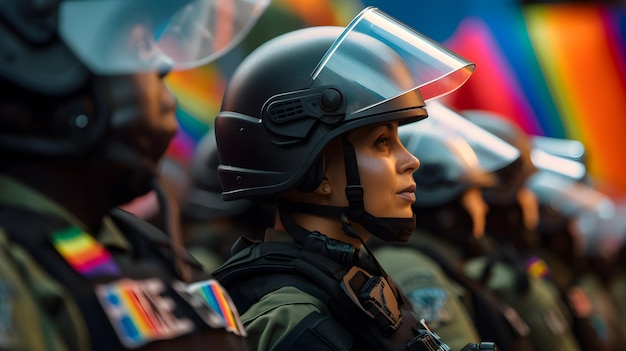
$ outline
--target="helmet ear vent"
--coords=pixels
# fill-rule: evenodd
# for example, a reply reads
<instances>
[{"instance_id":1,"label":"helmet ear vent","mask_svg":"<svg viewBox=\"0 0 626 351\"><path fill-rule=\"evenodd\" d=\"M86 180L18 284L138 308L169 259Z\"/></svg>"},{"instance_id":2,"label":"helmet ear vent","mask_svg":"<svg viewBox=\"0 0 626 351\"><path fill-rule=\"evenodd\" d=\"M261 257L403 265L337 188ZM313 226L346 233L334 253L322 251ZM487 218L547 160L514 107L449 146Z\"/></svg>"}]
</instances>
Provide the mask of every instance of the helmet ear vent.
<instances>
[{"instance_id":1,"label":"helmet ear vent","mask_svg":"<svg viewBox=\"0 0 626 351\"><path fill-rule=\"evenodd\" d=\"M268 106L267 113L269 118L275 123L279 123L305 116L305 110L301 99L294 99L292 100L287 100L277 101Z\"/></svg>"}]
</instances>

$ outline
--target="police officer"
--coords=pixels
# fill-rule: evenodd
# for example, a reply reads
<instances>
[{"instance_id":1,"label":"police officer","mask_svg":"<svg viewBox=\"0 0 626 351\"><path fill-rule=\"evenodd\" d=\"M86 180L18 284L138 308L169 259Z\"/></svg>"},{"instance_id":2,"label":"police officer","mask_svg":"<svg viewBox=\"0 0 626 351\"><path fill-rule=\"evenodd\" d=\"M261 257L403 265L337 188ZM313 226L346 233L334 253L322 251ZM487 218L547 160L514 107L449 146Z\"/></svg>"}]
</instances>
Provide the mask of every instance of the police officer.
<instances>
[{"instance_id":1,"label":"police officer","mask_svg":"<svg viewBox=\"0 0 626 351\"><path fill-rule=\"evenodd\" d=\"M415 226L412 208L415 186L412 176L420 162L404 148L397 135L397 125L425 118L424 100L450 91L466 81L474 66L374 8L366 8L346 27L313 27L281 35L258 48L246 58L233 75L224 97L222 109L215 122L215 131L220 159L218 170L225 200L271 197L276 200L277 211L275 227L266 230L263 242L239 241L233 249L237 253L213 273L229 291L241 313L250 340L259 349L337 350L450 349L424 324L420 324L409 304L363 243L370 235L391 240L406 240Z\"/></svg>"},{"instance_id":2,"label":"police officer","mask_svg":"<svg viewBox=\"0 0 626 351\"><path fill-rule=\"evenodd\" d=\"M622 318L617 312L616 304L609 292L608 277L600 275L592 269L591 262L601 258L596 246L601 239L599 233L602 229L602 223L609 221L615 211L613 201L607 196L596 190L585 181L587 177L584 165L578 162L545 154L540 150L534 150L540 171L530 179L529 185L540 201L540 222L538 228L543 242L539 253L550 269L549 276L566 299L578 324L579 338L584 350L615 350L622 349L625 341L620 329ZM552 162L544 162L543 158L551 157ZM550 167L558 164L559 168Z\"/></svg>"},{"instance_id":3,"label":"police officer","mask_svg":"<svg viewBox=\"0 0 626 351\"><path fill-rule=\"evenodd\" d=\"M498 185L483 189L483 197L489 208L486 219L486 237L494 242L494 249L486 255L468 261L465 267L468 274L488 288L517 311L522 319L530 327L530 338L536 350L576 350L581 349L572 328L572 316L552 283L530 274L527 270L539 270L547 266L537 253L540 237L536 230L538 222L538 201L526 184L529 178L537 169L531 158L530 138L519 127L502 116L487 111L473 110L461 112L466 118L518 149L520 157L493 172L498 178Z\"/></svg>"},{"instance_id":4,"label":"police officer","mask_svg":"<svg viewBox=\"0 0 626 351\"><path fill-rule=\"evenodd\" d=\"M274 225L274 207L272 202L252 199L242 199L231 201L224 201L222 197L217 168L219 164L219 158L214 132L212 128L200 141L195 151L188 171L189 185L185 190L181 200L181 219L183 235L185 239L185 244L192 255L202 263L208 271L213 271L227 259L231 256L231 247L237 238L241 236L246 236L256 240L263 238L265 229Z\"/></svg>"},{"instance_id":5,"label":"police officer","mask_svg":"<svg viewBox=\"0 0 626 351\"><path fill-rule=\"evenodd\" d=\"M164 233L115 207L149 191L154 184L156 165L176 130L175 101L161 80L170 69L193 67L217 56L246 33L268 3L264 1L245 1L225 7L222 1L3 1L0 5L0 125L0 296L0 350L64 350L181 349L196 350L210 348L245 349L244 331L236 311L223 288ZM230 11L232 21L222 21L219 11Z\"/></svg>"},{"instance_id":6,"label":"police officer","mask_svg":"<svg viewBox=\"0 0 626 351\"><path fill-rule=\"evenodd\" d=\"M471 133L468 128L483 135L473 138L479 142L493 141L501 143L499 148L493 148L502 153L491 158L496 162L510 162L511 158L519 156L516 149L469 122L464 118L437 101L430 101L427 105L429 118L423 122L404 125L399 128L400 139L410 152L420 159L420 169L413 174L417 185L413 207L416 217L416 229L409 241L409 245L375 242L375 253L383 267L406 294L420 315L424 316L430 327L452 347L461 343L480 339L479 334L486 340L495 340L501 350L510 350L509 341L505 337L506 329L499 330L506 321L499 311L494 311L498 316L494 317L477 301L484 292L470 291L472 287L467 285L469 278L461 271L465 259L478 255L484 251L481 247L481 238L484 234L484 223L487 207L482 199L481 188L493 185L496 181L495 176L480 166L476 154L462 133ZM489 323L480 323L486 319L494 319ZM499 310L501 306L494 306L494 310Z\"/></svg>"}]
</instances>

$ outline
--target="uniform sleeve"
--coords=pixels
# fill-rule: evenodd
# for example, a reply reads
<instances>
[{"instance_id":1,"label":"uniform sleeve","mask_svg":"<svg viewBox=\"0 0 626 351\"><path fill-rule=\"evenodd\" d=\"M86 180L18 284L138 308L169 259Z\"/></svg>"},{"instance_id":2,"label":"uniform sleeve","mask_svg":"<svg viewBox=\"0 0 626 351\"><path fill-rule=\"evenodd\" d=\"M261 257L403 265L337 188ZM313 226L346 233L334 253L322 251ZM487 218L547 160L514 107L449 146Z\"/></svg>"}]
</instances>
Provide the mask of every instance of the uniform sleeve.
<instances>
[{"instance_id":1,"label":"uniform sleeve","mask_svg":"<svg viewBox=\"0 0 626 351\"><path fill-rule=\"evenodd\" d=\"M0 227L0 350L88 350L88 339L77 307L64 291L48 277L41 270L25 251L19 247L10 243Z\"/></svg>"},{"instance_id":2,"label":"uniform sleeve","mask_svg":"<svg viewBox=\"0 0 626 351\"><path fill-rule=\"evenodd\" d=\"M399 289L404 292L411 302L418 316L425 319L430 329L434 331L452 350L459 350L469 343L476 343L480 341L480 337L472 321L470 312L464 304L461 295L461 287L453 283L434 261L417 250L409 247L399 247L391 246L379 248L375 252L376 258L395 282Z\"/></svg>"},{"instance_id":3,"label":"uniform sleeve","mask_svg":"<svg viewBox=\"0 0 626 351\"><path fill-rule=\"evenodd\" d=\"M353 341L351 335L332 319L327 308L322 302L294 287L284 287L268 294L246 311L241 318L248 335L246 339L252 350L276 350L287 347L302 350L314 348L318 350L348 350ZM325 335L330 336L330 340L310 340L310 330L317 330L314 334L323 339Z\"/></svg>"}]
</instances>

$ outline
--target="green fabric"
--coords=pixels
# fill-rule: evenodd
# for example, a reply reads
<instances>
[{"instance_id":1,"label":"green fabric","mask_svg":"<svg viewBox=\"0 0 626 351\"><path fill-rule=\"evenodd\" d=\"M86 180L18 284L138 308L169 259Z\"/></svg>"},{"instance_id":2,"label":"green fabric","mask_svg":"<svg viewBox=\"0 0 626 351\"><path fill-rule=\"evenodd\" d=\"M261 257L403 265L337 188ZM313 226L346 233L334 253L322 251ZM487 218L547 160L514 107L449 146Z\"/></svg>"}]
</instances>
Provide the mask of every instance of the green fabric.
<instances>
[{"instance_id":1,"label":"green fabric","mask_svg":"<svg viewBox=\"0 0 626 351\"><path fill-rule=\"evenodd\" d=\"M514 271L511 266L498 262L494 266L488 285L491 290L506 303L515 309L531 330L530 338L537 351L559 350L563 351L574 350L579 350L578 342L571 330L571 317L559 296L556 288L548 282L535 277L530 277L530 289L525 293L519 293L515 291L514 276ZM478 279L481 275L486 263L486 259L482 257L466 261L466 273L474 279Z\"/></svg>"},{"instance_id":2,"label":"green fabric","mask_svg":"<svg viewBox=\"0 0 626 351\"><path fill-rule=\"evenodd\" d=\"M296 327L299 322L312 312L319 312L326 315L331 315L327 308L322 302L294 287L283 287L265 296L250 308L240 317L248 334L246 339L251 349L262 350L271 350Z\"/></svg>"},{"instance_id":3,"label":"green fabric","mask_svg":"<svg viewBox=\"0 0 626 351\"><path fill-rule=\"evenodd\" d=\"M412 302L418 316L425 319L430 329L437 333L446 344L453 350L460 350L468 343L475 343L481 340L473 324L470 313L464 304L463 300L467 295L463 287L450 280L447 276L439 267L437 263L417 250L409 247L384 246L374 250L374 255L385 270L395 282L398 288L404 292Z\"/></svg>"},{"instance_id":4,"label":"green fabric","mask_svg":"<svg viewBox=\"0 0 626 351\"><path fill-rule=\"evenodd\" d=\"M89 350L89 336L82 316L73 298L66 288L58 283L39 266L31 255L22 248L9 241L4 231L0 227L0 292L5 293L0 298L0 350ZM53 201L13 179L0 175L0 203L63 218L77 227L86 228L82 223ZM130 247L110 218L105 218L97 236L100 242L114 245L123 250ZM2 328L8 328L8 337L2 333ZM124 252L121 250L119 259L123 260ZM11 302L5 304L8 298Z\"/></svg>"},{"instance_id":5,"label":"green fabric","mask_svg":"<svg viewBox=\"0 0 626 351\"><path fill-rule=\"evenodd\" d=\"M615 303L616 307L616 313L620 316L626 320L626 267L622 266L621 269L622 271L613 278L611 282L609 287L609 291ZM620 324L621 335L626 336L626 322Z\"/></svg>"}]
</instances>

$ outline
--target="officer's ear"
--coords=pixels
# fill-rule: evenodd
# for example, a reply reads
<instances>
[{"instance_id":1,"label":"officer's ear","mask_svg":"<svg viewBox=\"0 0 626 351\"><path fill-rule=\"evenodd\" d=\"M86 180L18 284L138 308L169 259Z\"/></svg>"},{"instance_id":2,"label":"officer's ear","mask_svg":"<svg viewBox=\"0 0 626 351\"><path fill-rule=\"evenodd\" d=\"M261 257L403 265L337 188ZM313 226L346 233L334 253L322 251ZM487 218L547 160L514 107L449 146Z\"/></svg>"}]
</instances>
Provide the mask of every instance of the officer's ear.
<instances>
[{"instance_id":1,"label":"officer's ear","mask_svg":"<svg viewBox=\"0 0 626 351\"><path fill-rule=\"evenodd\" d=\"M331 185L329 181L325 176L315 190L315 193L323 196L327 196L331 194L332 193L332 189Z\"/></svg>"}]
</instances>

